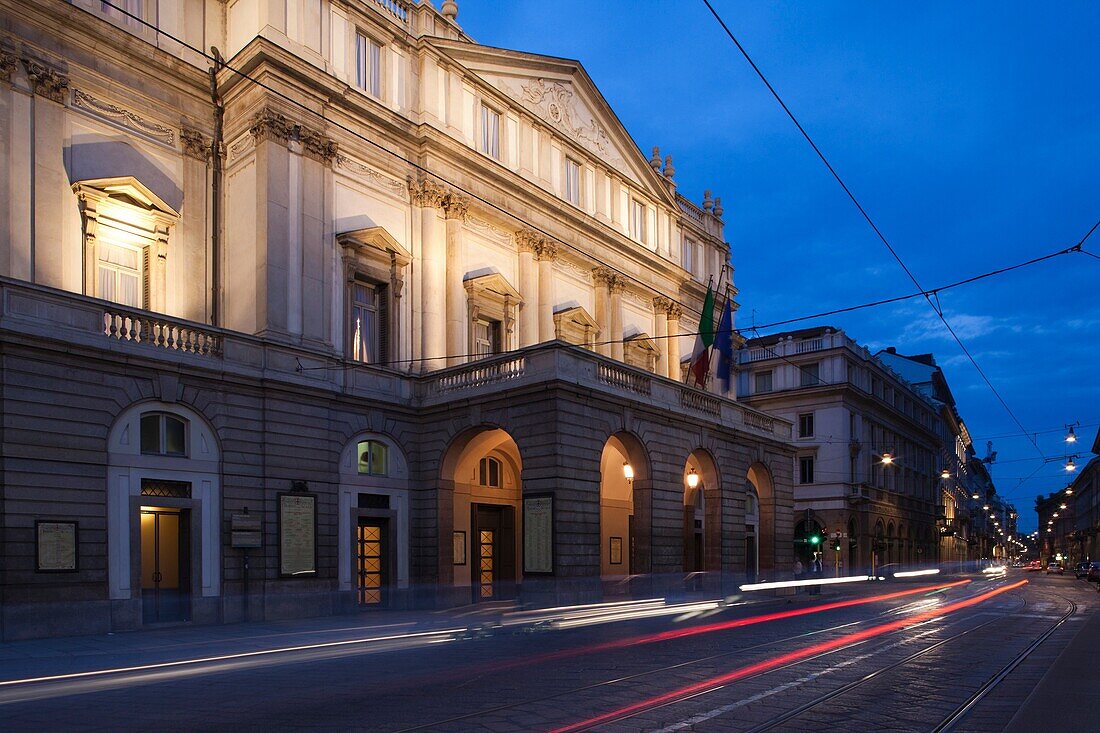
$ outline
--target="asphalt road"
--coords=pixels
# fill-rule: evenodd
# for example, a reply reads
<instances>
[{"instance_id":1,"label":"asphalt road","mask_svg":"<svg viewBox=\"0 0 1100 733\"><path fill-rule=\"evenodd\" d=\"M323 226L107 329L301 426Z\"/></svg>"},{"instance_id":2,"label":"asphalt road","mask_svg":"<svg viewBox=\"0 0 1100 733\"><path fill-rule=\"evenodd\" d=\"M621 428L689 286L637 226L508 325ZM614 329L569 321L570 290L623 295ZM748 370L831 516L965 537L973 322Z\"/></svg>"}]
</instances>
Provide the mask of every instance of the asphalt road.
<instances>
[{"instance_id":1,"label":"asphalt road","mask_svg":"<svg viewBox=\"0 0 1100 733\"><path fill-rule=\"evenodd\" d=\"M0 661L0 720L5 730L221 730L511 731L843 731L1003 731L1026 701L1032 706L1057 703L1031 695L1045 674L1100 603L1095 587L1072 578L1011 571L1004 579L976 578L932 591L957 579L933 578L870 585L845 595L804 596L730 608L688 606L649 617L650 606L626 606L613 622L594 624L591 614L563 623L541 621L480 628L481 617L438 619L435 626L407 625L363 633L329 628L236 637L224 630L196 631L188 645L149 645L70 658L24 643Z\"/></svg>"}]
</instances>

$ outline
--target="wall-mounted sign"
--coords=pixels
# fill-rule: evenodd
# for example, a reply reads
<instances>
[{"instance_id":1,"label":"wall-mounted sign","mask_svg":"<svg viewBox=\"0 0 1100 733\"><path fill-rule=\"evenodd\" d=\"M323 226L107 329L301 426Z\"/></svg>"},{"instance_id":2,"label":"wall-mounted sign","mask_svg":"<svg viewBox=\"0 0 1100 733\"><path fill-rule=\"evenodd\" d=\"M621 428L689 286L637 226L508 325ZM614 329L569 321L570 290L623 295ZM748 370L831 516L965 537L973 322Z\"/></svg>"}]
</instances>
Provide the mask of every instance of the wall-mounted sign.
<instances>
[{"instance_id":1,"label":"wall-mounted sign","mask_svg":"<svg viewBox=\"0 0 1100 733\"><path fill-rule=\"evenodd\" d=\"M41 572L76 572L78 568L78 525L76 521L52 521L40 520L35 522L36 546L36 571Z\"/></svg>"},{"instance_id":2,"label":"wall-mounted sign","mask_svg":"<svg viewBox=\"0 0 1100 733\"><path fill-rule=\"evenodd\" d=\"M453 565L465 565L467 561L466 554L466 532L462 530L455 530L453 533Z\"/></svg>"},{"instance_id":3,"label":"wall-mounted sign","mask_svg":"<svg viewBox=\"0 0 1100 733\"><path fill-rule=\"evenodd\" d=\"M285 577L297 577L316 574L316 497L310 494L282 493L278 496L279 518L280 574Z\"/></svg>"},{"instance_id":4,"label":"wall-mounted sign","mask_svg":"<svg viewBox=\"0 0 1100 733\"><path fill-rule=\"evenodd\" d=\"M258 548L263 547L262 532L262 517L258 514L233 514L231 518L231 547L243 549Z\"/></svg>"},{"instance_id":5,"label":"wall-mounted sign","mask_svg":"<svg viewBox=\"0 0 1100 733\"><path fill-rule=\"evenodd\" d=\"M614 565L621 565L623 562L623 541L622 537L616 537L610 537L609 556L609 564Z\"/></svg>"},{"instance_id":6,"label":"wall-mounted sign","mask_svg":"<svg viewBox=\"0 0 1100 733\"><path fill-rule=\"evenodd\" d=\"M550 574L554 573L553 558L553 495L530 495L523 498L524 574Z\"/></svg>"}]
</instances>

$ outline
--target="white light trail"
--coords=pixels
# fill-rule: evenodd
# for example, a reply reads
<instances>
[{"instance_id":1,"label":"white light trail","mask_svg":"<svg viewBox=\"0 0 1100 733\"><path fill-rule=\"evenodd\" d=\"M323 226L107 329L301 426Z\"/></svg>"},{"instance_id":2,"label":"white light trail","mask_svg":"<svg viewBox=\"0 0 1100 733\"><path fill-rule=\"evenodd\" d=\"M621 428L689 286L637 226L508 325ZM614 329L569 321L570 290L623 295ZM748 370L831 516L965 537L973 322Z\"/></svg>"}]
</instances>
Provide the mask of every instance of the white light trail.
<instances>
[{"instance_id":1,"label":"white light trail","mask_svg":"<svg viewBox=\"0 0 1100 733\"><path fill-rule=\"evenodd\" d=\"M894 573L894 577L912 577L932 575L940 573L940 568L932 568L934 569L929 569L909 571L903 571Z\"/></svg>"},{"instance_id":2,"label":"white light trail","mask_svg":"<svg viewBox=\"0 0 1100 733\"><path fill-rule=\"evenodd\" d=\"M874 576L860 575L862 576L848 576L836 578L825 578L791 581L781 581L746 584L739 587L741 591L748 591L812 586L820 586L834 584L860 582L875 580Z\"/></svg>"}]
</instances>

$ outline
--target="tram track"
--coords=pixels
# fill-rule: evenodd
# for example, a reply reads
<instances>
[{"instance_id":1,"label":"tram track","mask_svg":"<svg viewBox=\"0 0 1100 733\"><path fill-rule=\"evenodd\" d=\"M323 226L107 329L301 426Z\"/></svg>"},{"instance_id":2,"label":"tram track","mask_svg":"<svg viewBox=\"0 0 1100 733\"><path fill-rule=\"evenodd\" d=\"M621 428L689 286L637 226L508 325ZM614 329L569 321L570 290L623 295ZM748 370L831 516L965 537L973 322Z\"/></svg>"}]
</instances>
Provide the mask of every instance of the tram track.
<instances>
[{"instance_id":1,"label":"tram track","mask_svg":"<svg viewBox=\"0 0 1100 733\"><path fill-rule=\"evenodd\" d=\"M632 682L655 675L684 670L704 663L746 654L763 649L770 649L809 638L872 624L885 618L906 613L920 613L923 607L921 603L909 603L882 611L867 618L849 622L723 652L711 654L618 677L599 681L537 697L533 697L455 716L397 729L390 733L409 733L426 730L438 730L446 726L468 722L475 719L579 694ZM849 646L812 656L768 671L788 668L848 648L861 645L867 641L858 641ZM968 593L954 602L961 602L978 597L990 590L987 586L977 591ZM691 695L669 703L682 702L698 695ZM624 716L619 719L627 719L634 716ZM647 708L652 710L664 705ZM586 730L591 728L579 728L575 730Z\"/></svg>"}]
</instances>

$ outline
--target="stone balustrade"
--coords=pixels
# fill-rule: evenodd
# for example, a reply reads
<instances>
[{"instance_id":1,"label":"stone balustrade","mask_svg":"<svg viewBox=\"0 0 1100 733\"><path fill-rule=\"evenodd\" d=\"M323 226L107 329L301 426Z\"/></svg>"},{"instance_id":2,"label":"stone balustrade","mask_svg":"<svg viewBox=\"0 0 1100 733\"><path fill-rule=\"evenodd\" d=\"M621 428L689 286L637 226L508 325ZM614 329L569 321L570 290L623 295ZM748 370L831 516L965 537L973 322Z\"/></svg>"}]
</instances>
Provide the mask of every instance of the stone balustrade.
<instances>
[{"instance_id":1,"label":"stone balustrade","mask_svg":"<svg viewBox=\"0 0 1100 733\"><path fill-rule=\"evenodd\" d=\"M292 388L326 389L352 397L415 408L440 405L456 399L472 399L517 389L535 389L555 382L594 392L628 398L641 405L784 441L792 437L791 423L730 400L609 359L585 348L557 341L420 375L369 365L349 362L340 355L117 306L89 297L0 277L0 335L7 340L61 341L68 348L122 352L146 359L151 366L188 364L193 369L214 368L221 374L283 382Z\"/></svg>"}]
</instances>

